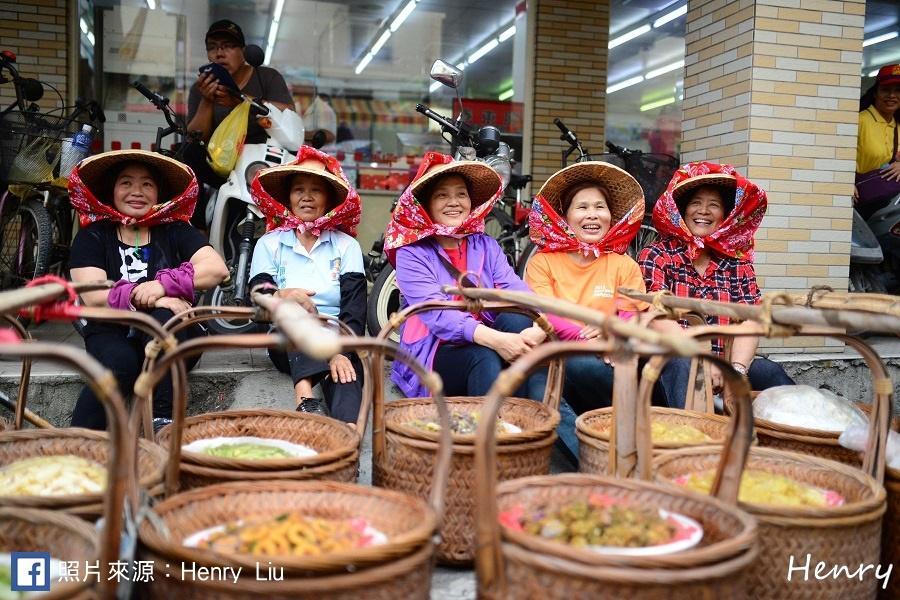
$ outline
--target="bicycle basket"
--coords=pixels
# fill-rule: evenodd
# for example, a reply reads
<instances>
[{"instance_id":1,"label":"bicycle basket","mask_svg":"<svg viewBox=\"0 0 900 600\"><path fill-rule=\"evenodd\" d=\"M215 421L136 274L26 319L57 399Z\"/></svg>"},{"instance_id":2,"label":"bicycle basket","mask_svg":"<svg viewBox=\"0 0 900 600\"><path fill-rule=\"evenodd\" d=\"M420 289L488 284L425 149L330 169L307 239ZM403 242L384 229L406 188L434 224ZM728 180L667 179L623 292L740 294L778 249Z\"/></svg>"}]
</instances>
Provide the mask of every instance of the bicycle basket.
<instances>
[{"instance_id":1,"label":"bicycle basket","mask_svg":"<svg viewBox=\"0 0 900 600\"><path fill-rule=\"evenodd\" d=\"M38 183L52 179L61 154L61 139L65 133L69 120L51 113L29 113L13 112L3 116L0 122L0 180L10 183Z\"/></svg>"}]
</instances>

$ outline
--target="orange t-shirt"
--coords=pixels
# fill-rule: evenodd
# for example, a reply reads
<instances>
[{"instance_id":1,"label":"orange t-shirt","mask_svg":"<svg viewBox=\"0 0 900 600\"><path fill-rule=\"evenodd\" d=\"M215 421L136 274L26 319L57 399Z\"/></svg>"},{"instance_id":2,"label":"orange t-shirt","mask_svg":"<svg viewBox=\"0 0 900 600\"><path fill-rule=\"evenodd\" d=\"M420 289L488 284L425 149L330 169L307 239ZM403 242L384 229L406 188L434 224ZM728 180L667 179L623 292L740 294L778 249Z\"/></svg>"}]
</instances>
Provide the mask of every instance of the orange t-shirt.
<instances>
[{"instance_id":1,"label":"orange t-shirt","mask_svg":"<svg viewBox=\"0 0 900 600\"><path fill-rule=\"evenodd\" d=\"M534 292L546 296L563 299L614 316L620 311L638 312L647 308L645 303L632 301L617 294L615 289L623 287L645 292L645 283L638 264L628 256L614 253L605 253L587 265L578 264L567 252L539 252L529 260L524 280Z\"/></svg>"}]
</instances>

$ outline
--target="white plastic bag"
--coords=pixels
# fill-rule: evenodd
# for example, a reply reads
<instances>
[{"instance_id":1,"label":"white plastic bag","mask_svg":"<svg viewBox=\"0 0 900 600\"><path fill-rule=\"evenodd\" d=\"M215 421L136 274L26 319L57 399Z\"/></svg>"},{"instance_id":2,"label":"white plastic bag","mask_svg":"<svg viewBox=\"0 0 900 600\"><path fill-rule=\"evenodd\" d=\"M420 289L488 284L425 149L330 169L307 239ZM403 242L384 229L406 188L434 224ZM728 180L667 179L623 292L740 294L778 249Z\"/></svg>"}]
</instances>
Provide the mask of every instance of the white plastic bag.
<instances>
[{"instance_id":1,"label":"white plastic bag","mask_svg":"<svg viewBox=\"0 0 900 600\"><path fill-rule=\"evenodd\" d=\"M754 417L785 425L824 431L842 432L853 423L866 425L868 421L864 413L847 400L827 390L821 390L805 385L778 386L762 391L753 403Z\"/></svg>"},{"instance_id":2,"label":"white plastic bag","mask_svg":"<svg viewBox=\"0 0 900 600\"><path fill-rule=\"evenodd\" d=\"M281 110L269 102L264 102L265 106L269 109L268 117L271 122L271 126L266 130L268 135L284 148L291 152L297 152L303 143L305 132L303 118L295 111L288 109Z\"/></svg>"},{"instance_id":3,"label":"white plastic bag","mask_svg":"<svg viewBox=\"0 0 900 600\"><path fill-rule=\"evenodd\" d=\"M865 451L868 438L868 424L862 424L854 423L846 428L838 440L840 445L846 448L860 452ZM900 469L900 434L891 430L889 433L886 454L886 461L889 468L896 469Z\"/></svg>"}]
</instances>

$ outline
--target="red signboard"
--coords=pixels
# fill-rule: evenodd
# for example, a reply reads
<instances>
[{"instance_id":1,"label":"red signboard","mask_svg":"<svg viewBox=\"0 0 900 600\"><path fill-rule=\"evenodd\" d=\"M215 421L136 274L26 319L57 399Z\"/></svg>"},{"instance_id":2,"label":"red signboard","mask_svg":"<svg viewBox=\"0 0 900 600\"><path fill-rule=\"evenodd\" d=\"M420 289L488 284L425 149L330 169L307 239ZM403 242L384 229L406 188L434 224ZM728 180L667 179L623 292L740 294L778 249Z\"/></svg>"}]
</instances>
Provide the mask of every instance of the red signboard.
<instances>
[{"instance_id":1,"label":"red signboard","mask_svg":"<svg viewBox=\"0 0 900 600\"><path fill-rule=\"evenodd\" d=\"M516 102L489 100L472 100L466 99L464 103L464 119L475 127L482 127L488 125L492 125L499 128L502 133L521 134L523 129L524 103Z\"/></svg>"}]
</instances>

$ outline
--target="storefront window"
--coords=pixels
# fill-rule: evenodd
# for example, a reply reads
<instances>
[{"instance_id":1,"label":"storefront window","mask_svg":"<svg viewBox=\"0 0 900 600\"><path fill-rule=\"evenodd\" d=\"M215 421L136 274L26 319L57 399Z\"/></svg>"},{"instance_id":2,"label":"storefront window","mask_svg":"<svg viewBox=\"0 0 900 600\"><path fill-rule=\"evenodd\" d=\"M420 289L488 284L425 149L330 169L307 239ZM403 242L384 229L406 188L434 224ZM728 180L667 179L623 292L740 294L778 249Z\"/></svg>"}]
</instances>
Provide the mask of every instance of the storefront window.
<instances>
[{"instance_id":1,"label":"storefront window","mask_svg":"<svg viewBox=\"0 0 900 600\"><path fill-rule=\"evenodd\" d=\"M108 116L105 147L149 147L162 120L153 106L130 85L136 80L170 98L178 111L186 113L188 91L200 66L208 62L203 35L213 21L228 18L242 27L247 43L258 45L265 53L265 64L278 70L286 80L308 132L325 130L328 143L324 148L336 154L363 189L403 189L417 157L427 149L449 150L436 127L414 110L417 103L424 103L448 117L453 113L455 93L428 79L432 61L440 57L464 67L463 83L459 91L474 126L494 124L510 137L508 141L520 148L523 110L521 90L513 90L514 49L517 36L524 42L524 3L515 0L446 2L426 0L392 0L377 3L292 0L218 2L162 0L94 1L95 10L84 19L96 38L96 50L83 45L81 57L102 73L99 89ZM524 81L524 44L520 43L519 61Z\"/></svg>"},{"instance_id":2,"label":"storefront window","mask_svg":"<svg viewBox=\"0 0 900 600\"><path fill-rule=\"evenodd\" d=\"M900 4L893 0L868 0L866 4L866 13L864 31L862 77L862 91L866 90L873 85L879 68L885 65L900 63L900 8Z\"/></svg>"},{"instance_id":3,"label":"storefront window","mask_svg":"<svg viewBox=\"0 0 900 600\"><path fill-rule=\"evenodd\" d=\"M606 105L606 138L616 144L649 152L678 155L681 135L684 63L686 2L682 0L631 1L613 0L611 6L610 42Z\"/></svg>"}]
</instances>

